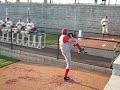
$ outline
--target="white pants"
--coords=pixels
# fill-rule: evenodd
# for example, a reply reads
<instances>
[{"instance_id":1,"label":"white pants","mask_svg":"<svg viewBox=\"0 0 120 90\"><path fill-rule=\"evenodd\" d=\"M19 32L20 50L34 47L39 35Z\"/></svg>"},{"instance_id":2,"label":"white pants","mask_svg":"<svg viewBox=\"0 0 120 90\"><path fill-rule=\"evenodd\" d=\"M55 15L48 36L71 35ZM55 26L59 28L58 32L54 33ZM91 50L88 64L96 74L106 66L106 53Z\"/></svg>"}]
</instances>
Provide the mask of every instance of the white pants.
<instances>
[{"instance_id":1,"label":"white pants","mask_svg":"<svg viewBox=\"0 0 120 90\"><path fill-rule=\"evenodd\" d=\"M74 45L79 42L77 41L79 40L75 39L75 42L70 42L66 47L65 49L64 45L62 46L61 44L60 47L62 54L64 57L66 61L66 69L69 69L70 68L71 60L71 50L73 46Z\"/></svg>"},{"instance_id":2,"label":"white pants","mask_svg":"<svg viewBox=\"0 0 120 90\"><path fill-rule=\"evenodd\" d=\"M104 34L108 34L108 26L106 25L102 27L102 33Z\"/></svg>"},{"instance_id":3,"label":"white pants","mask_svg":"<svg viewBox=\"0 0 120 90\"><path fill-rule=\"evenodd\" d=\"M11 29L3 28L2 31L5 35L7 32L11 32Z\"/></svg>"},{"instance_id":4,"label":"white pants","mask_svg":"<svg viewBox=\"0 0 120 90\"><path fill-rule=\"evenodd\" d=\"M17 28L12 28L12 31L15 33L17 33L18 29L17 31Z\"/></svg>"},{"instance_id":5,"label":"white pants","mask_svg":"<svg viewBox=\"0 0 120 90\"><path fill-rule=\"evenodd\" d=\"M62 52L62 54L64 57L66 61L66 69L69 69L70 68L71 60L71 54L69 49L68 51L64 52Z\"/></svg>"},{"instance_id":6,"label":"white pants","mask_svg":"<svg viewBox=\"0 0 120 90\"><path fill-rule=\"evenodd\" d=\"M21 34L24 36L28 36L29 35L29 31L21 31Z\"/></svg>"}]
</instances>

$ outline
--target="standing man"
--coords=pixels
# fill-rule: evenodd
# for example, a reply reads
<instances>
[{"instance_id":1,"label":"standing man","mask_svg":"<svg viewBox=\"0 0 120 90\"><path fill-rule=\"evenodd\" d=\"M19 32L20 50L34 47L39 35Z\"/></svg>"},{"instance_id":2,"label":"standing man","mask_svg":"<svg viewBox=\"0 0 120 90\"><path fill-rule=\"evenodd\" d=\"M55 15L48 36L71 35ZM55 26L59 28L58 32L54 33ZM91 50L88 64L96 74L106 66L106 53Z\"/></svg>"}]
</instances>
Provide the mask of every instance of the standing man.
<instances>
[{"instance_id":1,"label":"standing man","mask_svg":"<svg viewBox=\"0 0 120 90\"><path fill-rule=\"evenodd\" d=\"M108 20L108 16L106 16L101 20L102 30L102 35L104 39L104 35L107 34L109 36L110 36L108 31L108 27L109 21Z\"/></svg>"},{"instance_id":2,"label":"standing man","mask_svg":"<svg viewBox=\"0 0 120 90\"><path fill-rule=\"evenodd\" d=\"M79 0L74 0L75 5L76 4L79 4Z\"/></svg>"},{"instance_id":3,"label":"standing man","mask_svg":"<svg viewBox=\"0 0 120 90\"><path fill-rule=\"evenodd\" d=\"M85 48L81 48L79 44L78 44L76 39L71 35L68 36L68 30L65 28L64 27L61 31L61 35L59 39L59 44L62 54L64 57L66 61L66 67L64 76L64 80L66 81L70 79L68 76L70 66L71 60L71 52L72 46L76 46L79 50L79 52L82 52L84 49Z\"/></svg>"},{"instance_id":4,"label":"standing man","mask_svg":"<svg viewBox=\"0 0 120 90\"><path fill-rule=\"evenodd\" d=\"M105 5L106 5L106 0L102 0L102 4Z\"/></svg>"},{"instance_id":5,"label":"standing man","mask_svg":"<svg viewBox=\"0 0 120 90\"><path fill-rule=\"evenodd\" d=\"M99 0L94 0L95 4L97 4L97 1Z\"/></svg>"}]
</instances>

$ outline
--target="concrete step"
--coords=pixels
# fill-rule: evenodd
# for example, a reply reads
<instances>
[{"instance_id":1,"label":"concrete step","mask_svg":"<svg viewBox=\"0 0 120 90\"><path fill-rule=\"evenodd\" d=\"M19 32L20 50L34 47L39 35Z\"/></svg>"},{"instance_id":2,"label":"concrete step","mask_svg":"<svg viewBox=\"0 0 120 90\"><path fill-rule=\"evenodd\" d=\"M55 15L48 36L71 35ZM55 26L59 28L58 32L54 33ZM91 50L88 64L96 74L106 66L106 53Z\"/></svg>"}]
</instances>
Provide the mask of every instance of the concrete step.
<instances>
[{"instance_id":1,"label":"concrete step","mask_svg":"<svg viewBox=\"0 0 120 90\"><path fill-rule=\"evenodd\" d=\"M120 54L113 63L113 69L118 70L120 71Z\"/></svg>"}]
</instances>

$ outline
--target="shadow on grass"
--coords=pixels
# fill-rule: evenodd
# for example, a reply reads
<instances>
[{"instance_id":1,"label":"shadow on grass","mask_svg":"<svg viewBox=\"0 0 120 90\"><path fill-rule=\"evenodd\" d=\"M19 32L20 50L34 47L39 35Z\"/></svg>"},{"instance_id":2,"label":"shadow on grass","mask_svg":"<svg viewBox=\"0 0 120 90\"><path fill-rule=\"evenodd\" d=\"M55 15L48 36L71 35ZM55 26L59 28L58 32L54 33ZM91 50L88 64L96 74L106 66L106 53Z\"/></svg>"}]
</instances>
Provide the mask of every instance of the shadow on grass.
<instances>
[{"instance_id":1,"label":"shadow on grass","mask_svg":"<svg viewBox=\"0 0 120 90\"><path fill-rule=\"evenodd\" d=\"M19 61L21 61L14 58L1 55L0 56L0 68L1 68L8 65L15 63Z\"/></svg>"}]
</instances>

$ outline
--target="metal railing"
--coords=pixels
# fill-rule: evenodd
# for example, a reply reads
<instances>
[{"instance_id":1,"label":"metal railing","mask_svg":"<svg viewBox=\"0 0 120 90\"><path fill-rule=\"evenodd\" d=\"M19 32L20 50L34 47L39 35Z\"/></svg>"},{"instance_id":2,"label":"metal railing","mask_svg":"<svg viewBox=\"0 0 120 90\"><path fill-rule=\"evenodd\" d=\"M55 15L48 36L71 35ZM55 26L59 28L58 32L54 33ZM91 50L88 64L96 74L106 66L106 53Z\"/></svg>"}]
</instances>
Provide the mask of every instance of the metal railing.
<instances>
[{"instance_id":1,"label":"metal railing","mask_svg":"<svg viewBox=\"0 0 120 90\"><path fill-rule=\"evenodd\" d=\"M11 51L13 48L14 43L15 45L19 45L29 47L41 49L41 48L45 48L46 36L46 34L42 32L38 32L30 33L26 36L21 34L20 32L16 33L14 33L14 29L15 29L17 28L6 29L8 28L5 28L1 29L0 37L0 41L3 42L11 44ZM24 41L25 37L27 37L27 38L26 42L25 39Z\"/></svg>"}]
</instances>

